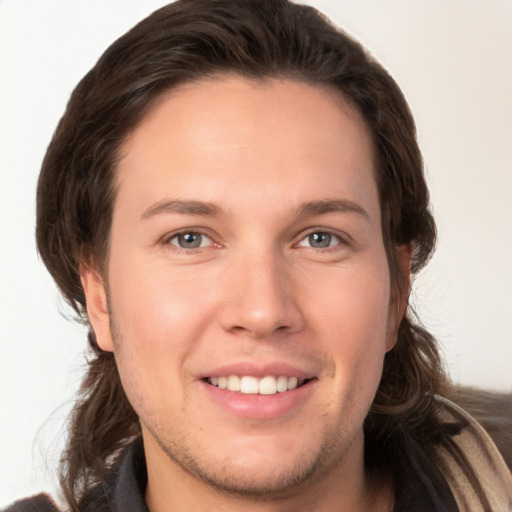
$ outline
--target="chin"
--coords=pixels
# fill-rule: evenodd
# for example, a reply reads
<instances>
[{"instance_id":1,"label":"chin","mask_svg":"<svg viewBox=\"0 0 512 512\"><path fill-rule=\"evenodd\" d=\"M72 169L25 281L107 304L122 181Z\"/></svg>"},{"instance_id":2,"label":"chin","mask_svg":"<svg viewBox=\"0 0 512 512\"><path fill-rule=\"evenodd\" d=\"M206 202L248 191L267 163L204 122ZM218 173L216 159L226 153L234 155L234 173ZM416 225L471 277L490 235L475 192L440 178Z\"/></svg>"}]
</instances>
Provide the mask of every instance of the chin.
<instances>
[{"instance_id":1,"label":"chin","mask_svg":"<svg viewBox=\"0 0 512 512\"><path fill-rule=\"evenodd\" d=\"M315 479L322 471L323 462L314 456L294 463L282 464L276 468L272 469L272 464L276 465L274 460L268 460L266 464L250 465L233 465L230 458L228 464L224 461L222 465L214 464L191 464L186 470L205 483L219 491L226 494L249 497L259 500L273 500L290 496L296 493L298 489L303 489L305 484Z\"/></svg>"},{"instance_id":2,"label":"chin","mask_svg":"<svg viewBox=\"0 0 512 512\"><path fill-rule=\"evenodd\" d=\"M199 450L200 443L190 437L180 445L158 442L170 461L177 465L200 481L225 494L240 496L262 501L286 498L304 490L304 486L312 485L335 467L343 457L346 450L338 432L328 435L311 436L309 443L304 441L290 444L290 440L266 439L264 435L257 440L249 443L245 442L236 447L232 443L227 447L214 454L208 453L208 449ZM324 439L321 443L314 446L318 439Z\"/></svg>"}]
</instances>

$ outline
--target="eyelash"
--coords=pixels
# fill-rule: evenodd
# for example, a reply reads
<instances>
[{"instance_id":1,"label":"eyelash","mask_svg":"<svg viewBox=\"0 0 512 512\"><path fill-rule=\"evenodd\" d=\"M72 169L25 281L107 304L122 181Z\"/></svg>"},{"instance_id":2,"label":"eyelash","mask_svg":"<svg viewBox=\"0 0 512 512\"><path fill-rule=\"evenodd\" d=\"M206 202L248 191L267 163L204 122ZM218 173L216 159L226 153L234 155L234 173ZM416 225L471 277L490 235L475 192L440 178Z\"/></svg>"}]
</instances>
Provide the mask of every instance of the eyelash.
<instances>
[{"instance_id":1,"label":"eyelash","mask_svg":"<svg viewBox=\"0 0 512 512\"><path fill-rule=\"evenodd\" d=\"M323 228L316 228L308 231L300 240L296 245L300 247L306 247L312 249L317 249L323 252L331 251L336 250L340 246L344 245L348 245L347 236L344 236L338 232ZM320 247L315 248L310 245L308 246L302 246L301 244L313 235L326 235L333 238L337 239L337 243L322 248Z\"/></svg>"},{"instance_id":2,"label":"eyelash","mask_svg":"<svg viewBox=\"0 0 512 512\"><path fill-rule=\"evenodd\" d=\"M202 246L191 248L180 247L178 244L172 244L172 240L176 239L181 236L188 235L196 235L210 240L212 245L219 245L214 243L211 237L204 233L198 230L185 230L173 233L170 235L162 239L162 245L171 245L176 252L183 253L196 253L208 246Z\"/></svg>"},{"instance_id":3,"label":"eyelash","mask_svg":"<svg viewBox=\"0 0 512 512\"><path fill-rule=\"evenodd\" d=\"M212 237L201 231L191 229L172 233L161 240L162 245L172 246L175 252L189 254L196 254L203 249L213 246L220 247L220 244L216 244L213 240ZM293 245L296 247L304 247L322 252L328 252L337 250L341 246L349 245L348 235L343 235L338 232L323 228L315 228L302 235L299 241ZM177 244L170 243L175 239L185 235L194 235L209 239L211 243L205 246L200 245L197 247L189 248L181 247ZM337 243L323 247L313 247L310 245L300 245L314 235L325 235L337 239Z\"/></svg>"}]
</instances>

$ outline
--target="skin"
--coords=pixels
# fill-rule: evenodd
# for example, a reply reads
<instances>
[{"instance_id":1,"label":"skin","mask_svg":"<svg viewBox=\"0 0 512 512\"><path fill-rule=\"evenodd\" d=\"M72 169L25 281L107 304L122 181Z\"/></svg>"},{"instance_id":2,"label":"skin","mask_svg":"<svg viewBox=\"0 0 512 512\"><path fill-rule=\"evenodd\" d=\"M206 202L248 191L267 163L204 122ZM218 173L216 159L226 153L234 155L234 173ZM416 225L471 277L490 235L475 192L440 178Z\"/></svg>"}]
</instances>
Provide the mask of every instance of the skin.
<instances>
[{"instance_id":1,"label":"skin","mask_svg":"<svg viewBox=\"0 0 512 512\"><path fill-rule=\"evenodd\" d=\"M391 284L383 241L371 137L360 115L334 91L297 82L272 80L258 83L231 76L185 85L163 96L124 143L117 172L118 193L115 201L107 270L102 277L90 261L83 266L82 281L86 293L89 316L102 349L114 352L125 391L141 421L148 471L147 503L151 511L238 510L272 511L303 510L389 510L392 505L392 487L371 481L364 472L362 426L378 386L385 353L393 348L405 304L391 300ZM290 409L269 418L243 417L213 400L202 377L231 362L260 365L287 363L313 377ZM201 243L198 248L183 248L181 233L196 233ZM399 247L398 254L407 282L410 250ZM198 201L214 208L192 208L168 201ZM311 233L332 236L326 248L315 243ZM306 203L317 203L317 208L303 209Z\"/></svg>"}]
</instances>

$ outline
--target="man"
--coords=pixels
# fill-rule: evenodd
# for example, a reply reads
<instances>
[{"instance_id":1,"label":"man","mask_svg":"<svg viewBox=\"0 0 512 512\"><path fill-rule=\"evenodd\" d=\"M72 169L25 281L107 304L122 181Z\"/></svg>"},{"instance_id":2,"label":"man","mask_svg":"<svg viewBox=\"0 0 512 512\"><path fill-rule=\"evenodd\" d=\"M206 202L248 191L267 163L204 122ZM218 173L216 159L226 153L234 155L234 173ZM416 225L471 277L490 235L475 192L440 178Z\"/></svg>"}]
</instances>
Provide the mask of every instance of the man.
<instances>
[{"instance_id":1,"label":"man","mask_svg":"<svg viewBox=\"0 0 512 512\"><path fill-rule=\"evenodd\" d=\"M89 340L95 354L75 409L62 474L63 491L72 510L507 510L512 502L511 476L489 437L466 413L442 397L449 391L433 338L413 322L407 311L410 277L426 263L436 239L412 119L397 84L362 49L309 8L278 1L188 1L174 3L150 16L113 45L75 90L46 156L38 188L38 249L67 300L91 325Z\"/></svg>"}]
</instances>

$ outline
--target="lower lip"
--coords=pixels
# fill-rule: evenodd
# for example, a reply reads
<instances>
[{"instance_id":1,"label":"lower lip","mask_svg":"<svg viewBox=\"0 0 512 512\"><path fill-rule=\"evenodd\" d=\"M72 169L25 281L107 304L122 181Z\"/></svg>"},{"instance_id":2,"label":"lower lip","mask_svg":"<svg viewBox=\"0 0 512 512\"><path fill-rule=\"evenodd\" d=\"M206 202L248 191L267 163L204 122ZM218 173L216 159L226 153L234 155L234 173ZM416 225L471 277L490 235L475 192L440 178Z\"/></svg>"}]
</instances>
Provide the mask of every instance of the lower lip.
<instances>
[{"instance_id":1,"label":"lower lip","mask_svg":"<svg viewBox=\"0 0 512 512\"><path fill-rule=\"evenodd\" d=\"M221 389L201 380L200 383L205 391L212 400L219 405L230 412L242 418L259 419L273 419L282 417L300 407L304 404L312 390L316 381L314 378L299 387L285 392L279 392L272 395L246 394L238 392L233 392L226 389Z\"/></svg>"}]
</instances>

